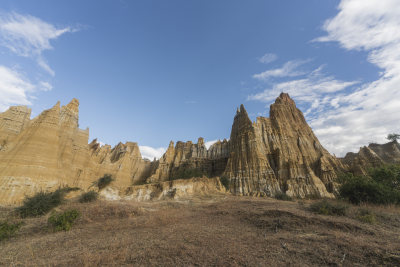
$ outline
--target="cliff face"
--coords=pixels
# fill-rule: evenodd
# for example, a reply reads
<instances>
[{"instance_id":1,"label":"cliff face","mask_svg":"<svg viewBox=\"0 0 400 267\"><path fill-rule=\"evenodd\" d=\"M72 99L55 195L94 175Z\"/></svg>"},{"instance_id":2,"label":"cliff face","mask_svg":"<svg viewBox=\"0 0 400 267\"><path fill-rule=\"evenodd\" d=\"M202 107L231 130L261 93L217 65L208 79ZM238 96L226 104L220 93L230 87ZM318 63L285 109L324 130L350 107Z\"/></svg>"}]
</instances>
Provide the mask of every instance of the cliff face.
<instances>
[{"instance_id":1,"label":"cliff face","mask_svg":"<svg viewBox=\"0 0 400 267\"><path fill-rule=\"evenodd\" d=\"M144 179L151 170L151 163L142 159L138 146L134 143L120 144L113 149L96 146L93 142L88 146L89 129L84 130L78 129L79 109L79 101L74 99L67 105L60 108L60 102L50 109L43 112L34 119L30 121L30 109L23 107L13 107L0 115L0 140L5 140L0 151L0 199L2 204L10 204L19 202L26 196L41 190L52 190L64 185L87 188L97 179L106 173L112 173L116 179L114 185L121 190L132 184L135 180Z\"/></svg>"},{"instance_id":2,"label":"cliff face","mask_svg":"<svg viewBox=\"0 0 400 267\"><path fill-rule=\"evenodd\" d=\"M7 149L7 144L17 136L23 129L29 125L30 119L31 109L24 106L13 106L6 111L0 114L0 151Z\"/></svg>"},{"instance_id":3,"label":"cliff face","mask_svg":"<svg viewBox=\"0 0 400 267\"><path fill-rule=\"evenodd\" d=\"M397 141L393 141L385 144L371 144L367 147L368 146L361 147L358 153L354 153L350 152L346 154L342 161L349 166L349 170L355 174L362 175L366 175L370 168L374 168L382 166L384 164L400 164L400 146Z\"/></svg>"},{"instance_id":4,"label":"cliff face","mask_svg":"<svg viewBox=\"0 0 400 267\"><path fill-rule=\"evenodd\" d=\"M315 196L334 197L336 173L343 170L364 173L367 168L378 166L384 163L400 163L400 147L397 142L361 148L360 153L350 153L341 161L331 155L323 148L307 123L303 115L289 95L282 93L270 107L270 118L258 117L255 122L251 121L243 105L238 109L233 122L230 139L216 142L207 150L203 138L199 138L197 143L185 142L170 143L166 152L159 160L151 162L142 158L138 144L133 142L120 143L114 147L99 144L96 139L88 144L89 129L83 130L78 128L79 110L79 102L74 98L68 105L60 107L60 102L31 120L29 107L12 107L4 113L0 113L0 204L9 204L21 202L25 195L30 195L40 190L53 190L62 185L76 186L86 190L100 177L110 173L115 179L107 194L121 197L134 194L136 199L141 199L143 192L152 195L150 191L162 184L168 192L172 187L167 185L178 184L183 191L191 181L177 182L176 178L205 177L223 177L230 181L229 189L233 194L246 195L272 196L282 192L297 197ZM206 189L215 183L207 183ZM217 191L221 191L219 181Z\"/></svg>"},{"instance_id":5,"label":"cliff face","mask_svg":"<svg viewBox=\"0 0 400 267\"><path fill-rule=\"evenodd\" d=\"M234 119L230 140L230 155L225 172L231 181L231 191L241 195L265 195L272 196L280 192L284 192L291 196L304 197L308 195L318 195L326 197L333 197L335 186L336 171L343 168L341 162L326 151L321 145L311 129L307 124L301 111L297 109L293 100L286 94L282 93L270 107L270 118L259 117L254 123L250 120L244 106L240 107Z\"/></svg>"},{"instance_id":6,"label":"cliff face","mask_svg":"<svg viewBox=\"0 0 400 267\"><path fill-rule=\"evenodd\" d=\"M152 175L148 178L147 182L156 182L165 181L186 176L184 175L192 173L209 177L219 176L224 172L229 154L228 142L226 140L222 141L218 141L207 150L205 146L203 138L199 138L197 144L193 144L191 141L185 142L178 142L174 148L174 143L171 141L166 152L157 164L158 164L154 170Z\"/></svg>"}]
</instances>

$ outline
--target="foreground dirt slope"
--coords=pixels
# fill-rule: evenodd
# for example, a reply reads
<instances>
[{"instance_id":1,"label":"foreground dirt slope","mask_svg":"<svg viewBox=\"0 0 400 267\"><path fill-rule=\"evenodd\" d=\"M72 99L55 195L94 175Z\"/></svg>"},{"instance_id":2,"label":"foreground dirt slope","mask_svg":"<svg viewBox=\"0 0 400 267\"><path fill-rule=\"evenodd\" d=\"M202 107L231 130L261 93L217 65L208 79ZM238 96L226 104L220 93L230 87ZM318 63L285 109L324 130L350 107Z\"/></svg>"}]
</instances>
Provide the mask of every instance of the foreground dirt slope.
<instances>
[{"instance_id":1,"label":"foreground dirt slope","mask_svg":"<svg viewBox=\"0 0 400 267\"><path fill-rule=\"evenodd\" d=\"M383 214L375 225L369 225L348 217L335 217L311 214L307 209L308 202L287 202L270 199L240 197L213 196L187 200L137 203L133 202L98 202L91 204L68 203L60 209L75 208L81 210L82 216L71 231L54 233L46 229L46 217L31 219L26 222L18 236L0 244L0 266L102 266L106 265L121 266L133 265L138 266L261 266L272 265L319 266L323 265L344 266L400 265L400 216L398 208L375 208L377 213ZM2 217L7 216L9 210L2 209Z\"/></svg>"}]
</instances>

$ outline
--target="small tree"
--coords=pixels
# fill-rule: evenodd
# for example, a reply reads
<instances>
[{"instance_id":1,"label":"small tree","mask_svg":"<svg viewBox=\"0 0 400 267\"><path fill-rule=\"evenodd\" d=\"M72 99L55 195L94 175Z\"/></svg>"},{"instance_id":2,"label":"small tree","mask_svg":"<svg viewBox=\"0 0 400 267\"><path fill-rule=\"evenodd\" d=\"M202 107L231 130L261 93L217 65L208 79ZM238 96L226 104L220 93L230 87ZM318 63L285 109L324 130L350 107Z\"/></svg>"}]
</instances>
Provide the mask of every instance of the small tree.
<instances>
[{"instance_id":1,"label":"small tree","mask_svg":"<svg viewBox=\"0 0 400 267\"><path fill-rule=\"evenodd\" d=\"M394 142L396 141L396 143L399 138L400 140L400 134L399 134L391 133L393 134L388 134L388 136L386 138L391 141Z\"/></svg>"}]
</instances>

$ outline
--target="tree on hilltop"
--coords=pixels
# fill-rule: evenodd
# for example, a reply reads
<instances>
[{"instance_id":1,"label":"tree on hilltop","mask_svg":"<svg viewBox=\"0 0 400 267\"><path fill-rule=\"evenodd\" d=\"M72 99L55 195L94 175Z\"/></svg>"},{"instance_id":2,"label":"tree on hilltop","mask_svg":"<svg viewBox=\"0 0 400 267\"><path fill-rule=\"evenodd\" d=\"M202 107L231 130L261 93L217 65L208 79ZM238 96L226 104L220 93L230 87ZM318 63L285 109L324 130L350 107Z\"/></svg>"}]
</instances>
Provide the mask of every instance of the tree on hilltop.
<instances>
[{"instance_id":1,"label":"tree on hilltop","mask_svg":"<svg viewBox=\"0 0 400 267\"><path fill-rule=\"evenodd\" d=\"M400 134L391 133L393 134L388 134L388 136L386 138L391 141L393 142L397 142L398 139L400 139Z\"/></svg>"}]
</instances>

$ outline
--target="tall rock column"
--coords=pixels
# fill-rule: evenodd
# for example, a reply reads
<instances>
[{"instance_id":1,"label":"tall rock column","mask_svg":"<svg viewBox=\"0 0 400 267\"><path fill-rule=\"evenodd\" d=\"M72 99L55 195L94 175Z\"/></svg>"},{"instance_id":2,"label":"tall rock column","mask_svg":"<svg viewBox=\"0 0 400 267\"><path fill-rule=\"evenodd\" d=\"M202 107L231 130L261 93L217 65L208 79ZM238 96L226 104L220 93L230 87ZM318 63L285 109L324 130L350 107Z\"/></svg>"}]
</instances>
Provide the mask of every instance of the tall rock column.
<instances>
[{"instance_id":1,"label":"tall rock column","mask_svg":"<svg viewBox=\"0 0 400 267\"><path fill-rule=\"evenodd\" d=\"M256 122L252 123L242 105L237 112L232 128L230 143L230 156L225 173L231 180L231 190L238 194L253 195L264 194L272 196L280 192L284 192L289 195L299 197L304 197L308 195L318 195L326 197L333 197L335 186L336 171L342 168L341 162L327 152L322 146L306 122L302 112L296 108L295 102L286 94L282 93L270 107L270 118L258 117Z\"/></svg>"}]
</instances>

